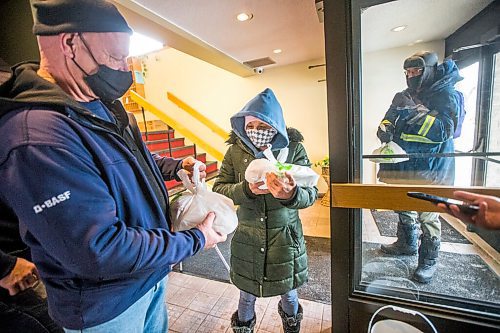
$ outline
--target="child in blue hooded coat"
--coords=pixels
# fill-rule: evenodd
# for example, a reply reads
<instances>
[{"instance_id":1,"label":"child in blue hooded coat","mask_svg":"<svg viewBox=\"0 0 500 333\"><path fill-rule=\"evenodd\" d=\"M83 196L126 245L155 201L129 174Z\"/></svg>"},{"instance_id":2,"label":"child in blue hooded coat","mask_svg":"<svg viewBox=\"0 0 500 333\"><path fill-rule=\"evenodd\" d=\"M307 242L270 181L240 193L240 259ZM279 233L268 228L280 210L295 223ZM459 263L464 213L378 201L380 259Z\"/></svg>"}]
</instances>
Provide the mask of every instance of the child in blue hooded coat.
<instances>
[{"instance_id":1,"label":"child in blue hooded coat","mask_svg":"<svg viewBox=\"0 0 500 333\"><path fill-rule=\"evenodd\" d=\"M245 180L245 170L253 159L264 158L263 152L270 144L276 157L283 148L289 149L286 163L311 167L311 163L302 144L303 136L294 128L286 128L281 107L271 89L266 89L254 98L239 112L231 118L232 131L228 141L230 145L222 163L219 175L212 190L232 199L238 207L239 224L231 243L231 281L241 290L238 310L231 318L232 329L236 332L252 332L256 322L255 311L255 302L257 297L282 296L278 306L278 311L282 319L285 332L299 332L302 315L302 308L299 303L296 289L308 280L307 259L303 232L298 210L312 205L317 197L317 187L298 187L292 176L286 172L284 179L272 173L267 173L265 183L268 189L261 189L264 182L250 183Z\"/></svg>"}]
</instances>

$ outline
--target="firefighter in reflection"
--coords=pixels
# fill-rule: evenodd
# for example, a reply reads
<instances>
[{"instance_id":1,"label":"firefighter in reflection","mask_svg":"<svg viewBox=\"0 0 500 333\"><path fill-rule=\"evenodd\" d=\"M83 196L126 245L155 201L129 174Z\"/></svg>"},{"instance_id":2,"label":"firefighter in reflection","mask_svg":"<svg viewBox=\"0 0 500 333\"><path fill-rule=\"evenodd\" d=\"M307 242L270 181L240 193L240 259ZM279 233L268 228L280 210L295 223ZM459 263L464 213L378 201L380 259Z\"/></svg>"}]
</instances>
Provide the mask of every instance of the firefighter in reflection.
<instances>
[{"instance_id":1,"label":"firefighter in reflection","mask_svg":"<svg viewBox=\"0 0 500 333\"><path fill-rule=\"evenodd\" d=\"M454 153L453 138L459 136L463 119L463 95L454 89L454 85L462 79L453 60L445 60L442 64L438 64L438 56L435 52L421 51L404 60L404 71L408 88L396 94L378 129L377 135L382 142L393 141L402 147L408 154L425 153L424 157L410 157L408 161L390 164L380 164L378 175L380 181L393 184L428 184L453 185L455 173L454 157L442 157L440 153ZM398 211L399 219L397 230L397 240L394 244L380 246L383 252L395 255L414 255L418 253L418 265L412 278L421 283L430 283L437 268L437 260L440 247L441 225L438 213L432 212ZM421 236L418 229L420 223Z\"/></svg>"}]
</instances>

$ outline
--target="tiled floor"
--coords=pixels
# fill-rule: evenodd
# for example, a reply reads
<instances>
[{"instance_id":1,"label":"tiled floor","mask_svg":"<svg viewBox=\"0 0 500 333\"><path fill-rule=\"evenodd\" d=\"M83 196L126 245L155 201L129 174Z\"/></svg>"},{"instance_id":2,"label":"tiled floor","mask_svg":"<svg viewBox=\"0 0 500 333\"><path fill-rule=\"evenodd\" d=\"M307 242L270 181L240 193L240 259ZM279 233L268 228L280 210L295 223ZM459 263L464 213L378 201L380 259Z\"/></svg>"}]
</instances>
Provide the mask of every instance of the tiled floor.
<instances>
[{"instance_id":1,"label":"tiled floor","mask_svg":"<svg viewBox=\"0 0 500 333\"><path fill-rule=\"evenodd\" d=\"M209 333L217 333L232 332L230 325L230 319L232 314L237 308L239 293L238 289L232 284L209 280L172 271L169 275L167 294L167 301L169 316L169 332L184 333L204 332ZM305 300L300 300L304 310L304 317L301 327L301 332L306 333L331 332L331 305ZM277 311L278 297L258 298L256 306L257 323L255 329L255 333L268 333L283 332L281 321ZM329 208L321 205L319 201L310 208L299 211L302 221L305 234L310 236L325 237L330 237L329 218Z\"/></svg>"},{"instance_id":2,"label":"tiled floor","mask_svg":"<svg viewBox=\"0 0 500 333\"><path fill-rule=\"evenodd\" d=\"M239 293L238 289L232 284L210 280L175 272L169 274L167 293L167 301L169 316L169 332L187 333L196 332L217 333L232 332L230 325L230 319L232 314L237 308ZM304 300L300 300L304 310L304 317L301 327L301 332L307 333L326 332L331 332L331 305ZM258 298L256 305L257 324L254 330L258 333L266 333L283 332L280 318L277 311L278 297Z\"/></svg>"}]
</instances>

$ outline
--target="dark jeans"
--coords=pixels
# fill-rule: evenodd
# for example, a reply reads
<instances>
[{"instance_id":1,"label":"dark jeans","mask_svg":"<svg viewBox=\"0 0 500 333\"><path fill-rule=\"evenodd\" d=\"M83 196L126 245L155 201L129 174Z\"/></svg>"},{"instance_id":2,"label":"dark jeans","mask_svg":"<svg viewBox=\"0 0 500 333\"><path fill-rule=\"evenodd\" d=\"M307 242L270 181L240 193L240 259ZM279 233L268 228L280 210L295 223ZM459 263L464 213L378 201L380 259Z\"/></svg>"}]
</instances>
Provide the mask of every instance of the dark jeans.
<instances>
[{"instance_id":1,"label":"dark jeans","mask_svg":"<svg viewBox=\"0 0 500 333\"><path fill-rule=\"evenodd\" d=\"M1 289L0 298L0 332L5 333L41 333L54 332L59 333L64 332L61 328L57 326L49 316L47 306L45 288L41 282L35 287L24 291L14 296L10 296Z\"/></svg>"}]
</instances>

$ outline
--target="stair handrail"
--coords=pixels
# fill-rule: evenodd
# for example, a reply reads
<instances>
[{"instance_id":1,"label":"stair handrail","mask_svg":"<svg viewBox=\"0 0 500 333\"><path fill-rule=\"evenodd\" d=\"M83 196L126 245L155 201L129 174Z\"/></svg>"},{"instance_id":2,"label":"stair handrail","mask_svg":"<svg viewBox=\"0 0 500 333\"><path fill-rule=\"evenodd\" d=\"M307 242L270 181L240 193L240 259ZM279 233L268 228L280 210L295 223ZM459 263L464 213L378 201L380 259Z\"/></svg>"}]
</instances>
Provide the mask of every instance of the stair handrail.
<instances>
[{"instance_id":1,"label":"stair handrail","mask_svg":"<svg viewBox=\"0 0 500 333\"><path fill-rule=\"evenodd\" d=\"M146 100L141 96L134 91L130 91L130 95L131 99L139 105L153 114L161 120L180 134L196 144L200 147L207 153L215 158L216 160L221 161L223 160L224 154L212 146L176 120L167 115L154 105Z\"/></svg>"},{"instance_id":2,"label":"stair handrail","mask_svg":"<svg viewBox=\"0 0 500 333\"><path fill-rule=\"evenodd\" d=\"M202 123L206 126L213 132L221 137L225 142L229 137L229 133L215 123L211 120L192 107L170 92L167 92L167 98L181 109L183 110Z\"/></svg>"}]
</instances>

